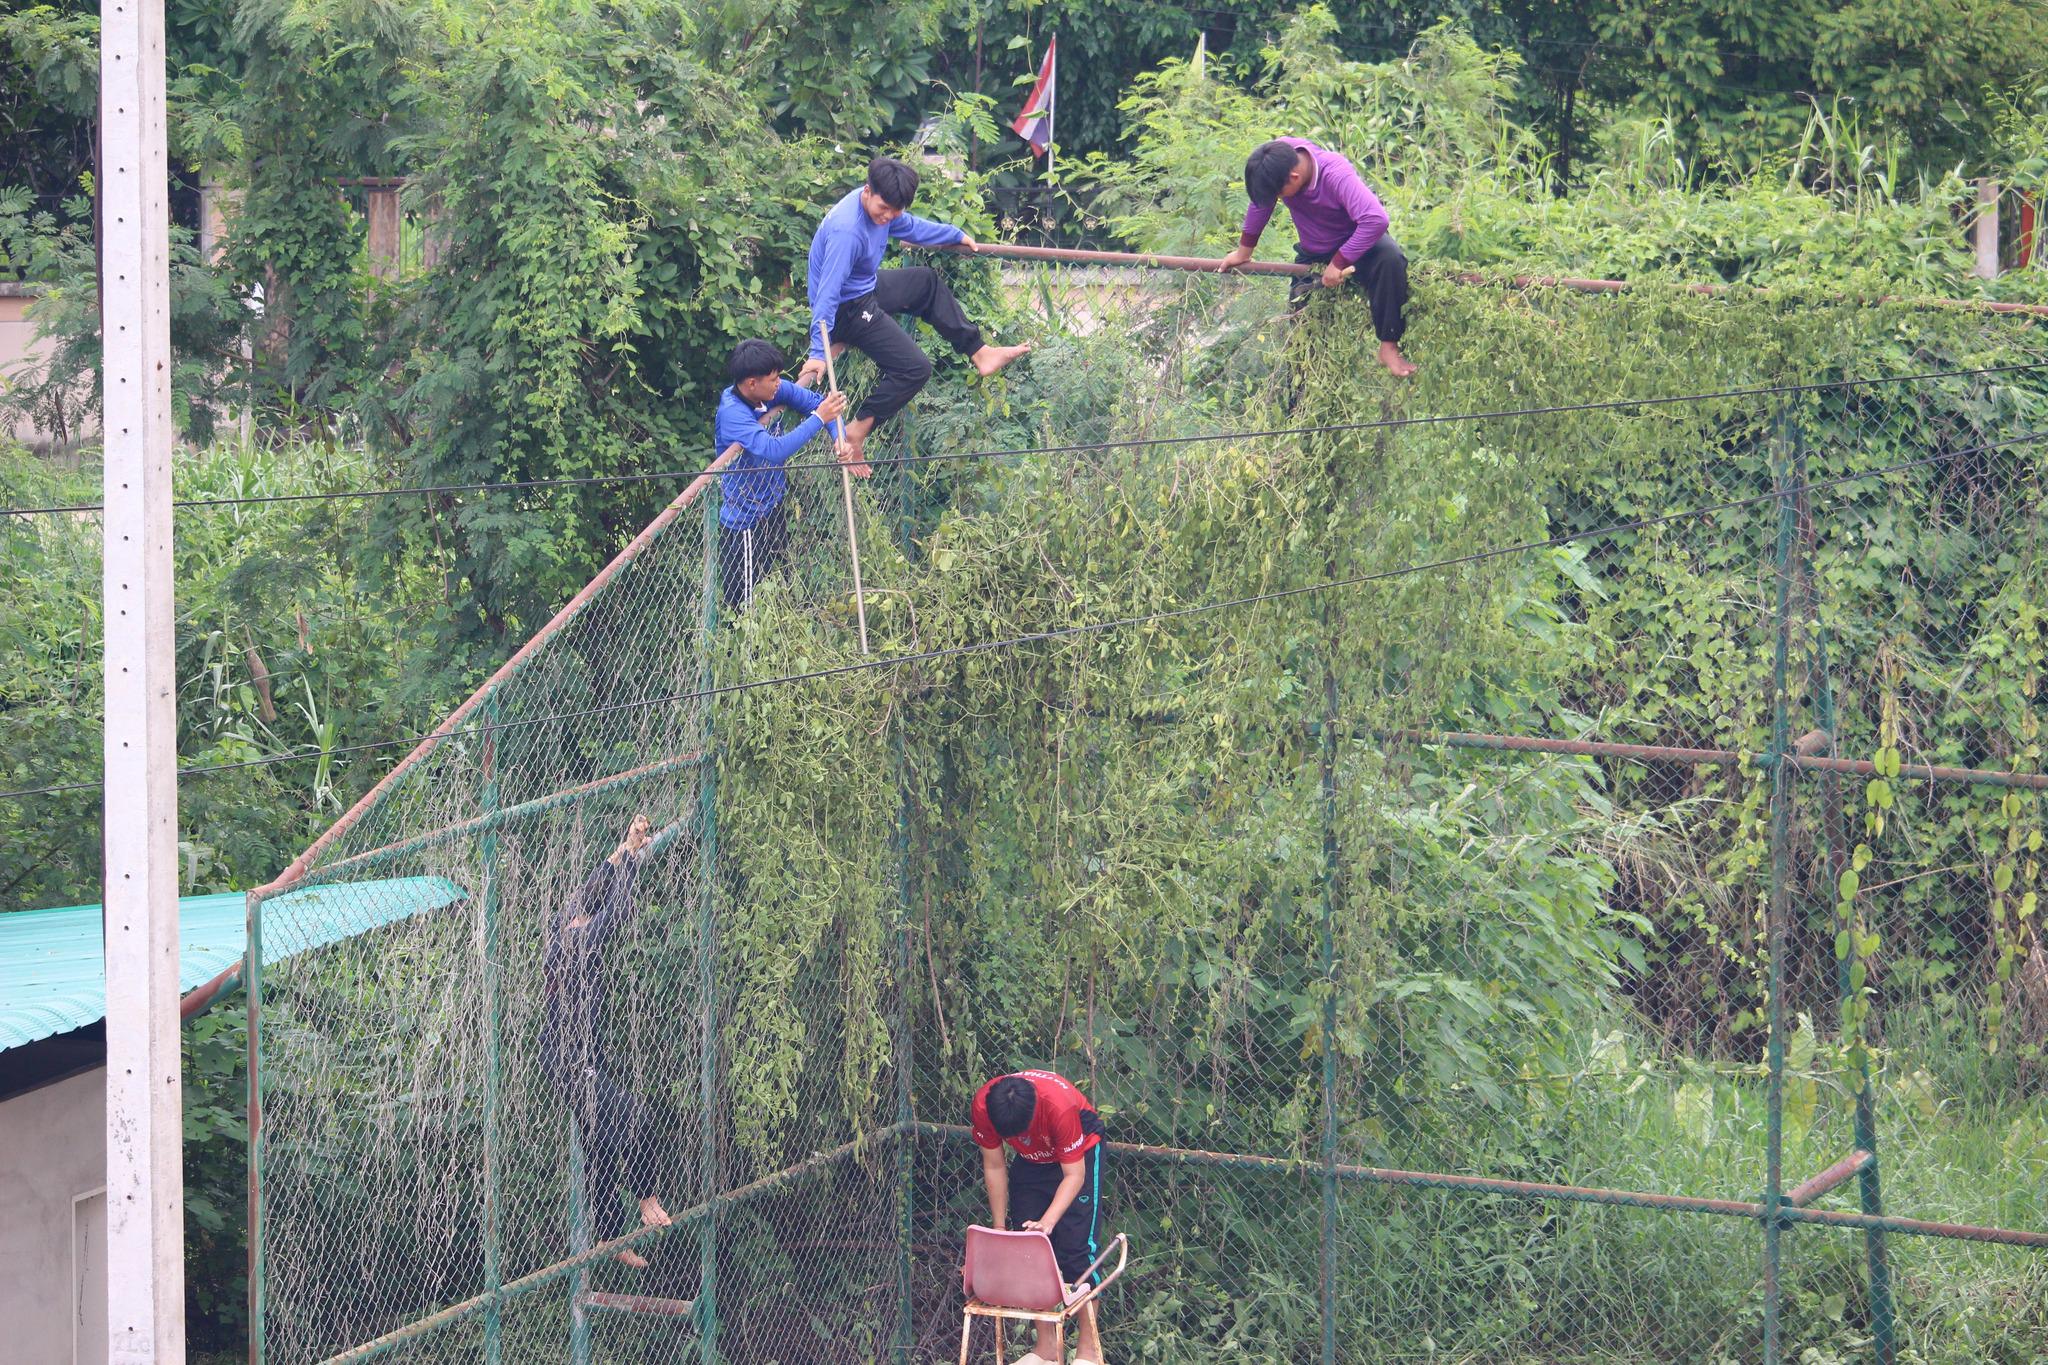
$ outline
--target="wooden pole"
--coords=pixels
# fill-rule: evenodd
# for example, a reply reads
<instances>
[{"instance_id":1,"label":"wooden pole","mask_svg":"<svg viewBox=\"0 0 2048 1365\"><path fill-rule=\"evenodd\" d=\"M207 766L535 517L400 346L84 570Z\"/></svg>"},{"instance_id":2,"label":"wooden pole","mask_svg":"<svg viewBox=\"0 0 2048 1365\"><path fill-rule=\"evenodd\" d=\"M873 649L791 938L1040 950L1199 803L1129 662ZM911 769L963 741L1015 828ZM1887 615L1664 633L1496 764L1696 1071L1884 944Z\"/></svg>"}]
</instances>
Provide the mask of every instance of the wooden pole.
<instances>
[{"instance_id":1,"label":"wooden pole","mask_svg":"<svg viewBox=\"0 0 2048 1365\"><path fill-rule=\"evenodd\" d=\"M864 602L864 591L851 484L851 475L844 459L838 461L842 488L843 502L855 593L860 642L863 655L870 653ZM836 370L832 360L829 326L821 319L818 323L828 377L828 392L837 392ZM842 419L834 422L835 434L840 440L844 439L844 425Z\"/></svg>"},{"instance_id":2,"label":"wooden pole","mask_svg":"<svg viewBox=\"0 0 2048 1365\"><path fill-rule=\"evenodd\" d=\"M103 592L104 650L104 954L106 997L107 1359L117 1365L179 1365L185 1358L175 679L172 530L173 524L168 263L169 239L164 10L162 0L106 0L101 9L100 95L104 440Z\"/></svg>"}]
</instances>

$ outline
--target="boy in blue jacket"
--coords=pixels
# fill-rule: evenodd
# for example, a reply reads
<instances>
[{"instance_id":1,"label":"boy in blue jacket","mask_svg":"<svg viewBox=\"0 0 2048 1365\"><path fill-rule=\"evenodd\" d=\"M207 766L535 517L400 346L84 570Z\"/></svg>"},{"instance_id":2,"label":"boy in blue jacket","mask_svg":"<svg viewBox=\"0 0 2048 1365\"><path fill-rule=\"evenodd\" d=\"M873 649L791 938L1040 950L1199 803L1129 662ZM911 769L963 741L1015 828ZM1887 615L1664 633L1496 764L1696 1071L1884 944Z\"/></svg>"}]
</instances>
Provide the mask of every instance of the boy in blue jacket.
<instances>
[{"instance_id":1,"label":"boy in blue jacket","mask_svg":"<svg viewBox=\"0 0 2048 1365\"><path fill-rule=\"evenodd\" d=\"M842 343L865 352L881 369L881 378L846 427L844 458L859 466L865 440L876 424L895 415L920 391L933 372L932 362L893 318L906 311L926 321L984 376L993 375L1030 350L1030 345L987 345L936 270L926 267L879 269L889 239L925 247L962 243L972 250L978 245L960 229L906 213L919 185L918 172L896 158L876 157L869 165L866 181L827 212L815 234L809 257L808 289L812 314L810 353L797 382L808 386L827 371L819 322L828 326L835 348Z\"/></svg>"},{"instance_id":2,"label":"boy in blue jacket","mask_svg":"<svg viewBox=\"0 0 2048 1365\"><path fill-rule=\"evenodd\" d=\"M786 559L788 548L786 463L826 425L842 417L846 401L842 393L820 394L782 379L784 357L771 342L750 338L738 344L727 362L731 385L720 394L715 421L716 454L736 444L742 449L723 479L719 518L721 527L720 563L723 598L728 609L741 610L750 604L756 586L774 566ZM770 421L767 412L778 405L804 415L793 431L783 435L781 415Z\"/></svg>"}]
</instances>

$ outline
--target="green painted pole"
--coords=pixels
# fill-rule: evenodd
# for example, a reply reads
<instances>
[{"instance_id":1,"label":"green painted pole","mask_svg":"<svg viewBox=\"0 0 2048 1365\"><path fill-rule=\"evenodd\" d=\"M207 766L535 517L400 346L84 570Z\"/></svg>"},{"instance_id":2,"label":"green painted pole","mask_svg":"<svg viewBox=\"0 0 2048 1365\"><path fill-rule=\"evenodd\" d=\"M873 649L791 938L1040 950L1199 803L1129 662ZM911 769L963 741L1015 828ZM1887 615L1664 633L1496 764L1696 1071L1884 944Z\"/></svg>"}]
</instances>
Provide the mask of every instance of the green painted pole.
<instances>
[{"instance_id":1,"label":"green painted pole","mask_svg":"<svg viewBox=\"0 0 2048 1365\"><path fill-rule=\"evenodd\" d=\"M698 750L713 759L699 766L699 902L698 945L700 1000L700 1183L708 1210L699 1228L700 1282L695 1304L700 1363L710 1365L718 1359L717 1274L718 1137L717 1082L718 1029L716 963L716 880L718 871L715 756L711 699L702 699ZM714 482L702 501L704 554L700 636L700 689L708 692L714 682L714 658L720 588L718 568L719 508L722 481Z\"/></svg>"},{"instance_id":2,"label":"green painted pole","mask_svg":"<svg viewBox=\"0 0 2048 1365\"><path fill-rule=\"evenodd\" d=\"M484 1261L485 1291L494 1297L485 1317L485 1358L488 1365L498 1365L502 1358L502 1312L497 1298L503 1285L502 1132L502 1041L504 1009L499 939L500 898L499 837L495 825L488 825L480 842L482 893L479 897L487 1020L484 1131L485 1230ZM500 797L498 750L501 735L494 728L501 715L495 691L481 712L484 725L481 812L486 820L497 810Z\"/></svg>"},{"instance_id":3,"label":"green painted pole","mask_svg":"<svg viewBox=\"0 0 2048 1365\"><path fill-rule=\"evenodd\" d=\"M247 1211L249 1350L249 1365L265 1365L265 1284L266 1272L263 1179L265 1147L262 1126L263 1074L261 1044L262 963L262 893L252 891L247 898L245 950L242 969L245 987L248 1183Z\"/></svg>"},{"instance_id":4,"label":"green painted pole","mask_svg":"<svg viewBox=\"0 0 2048 1365\"><path fill-rule=\"evenodd\" d=\"M1325 710L1320 741L1321 818L1323 839L1322 902L1320 921L1320 969L1324 992L1321 1026L1322 1173L1322 1210L1320 1244L1320 1313L1322 1332L1321 1358L1324 1365L1335 1365L1338 1192L1337 1162L1338 1132L1336 1055L1337 991L1334 932L1340 872L1336 803L1337 688L1334 658L1326 661Z\"/></svg>"},{"instance_id":5,"label":"green painted pole","mask_svg":"<svg viewBox=\"0 0 2048 1365\"><path fill-rule=\"evenodd\" d=\"M1319 1297L1322 1365L1336 1365L1338 1179L1337 1173L1338 1129L1336 1053L1337 999L1335 928L1342 871L1337 826L1336 778L1339 709L1338 658L1339 625L1335 618L1331 594L1319 595L1324 640L1324 693L1319 742L1320 812L1322 848L1319 954L1323 992L1320 1047L1321 1132L1322 1166ZM1347 511L1343 489L1344 469L1333 454L1326 464L1326 477L1340 515ZM1336 580L1340 568L1334 542L1325 550L1325 579Z\"/></svg>"},{"instance_id":6,"label":"green painted pole","mask_svg":"<svg viewBox=\"0 0 2048 1365\"><path fill-rule=\"evenodd\" d=\"M572 1112L569 1125L568 1164L569 1249L572 1257L580 1257L591 1248L589 1213L585 1201L586 1158L580 1135L580 1122ZM570 1345L572 1365L591 1365L590 1333L585 1298L588 1287L588 1269L580 1263L570 1277Z\"/></svg>"},{"instance_id":7,"label":"green painted pole","mask_svg":"<svg viewBox=\"0 0 2048 1365\"><path fill-rule=\"evenodd\" d=\"M907 700L892 732L899 800L897 835L899 921L898 925L895 1016L897 1069L898 1177L898 1206L897 1325L894 1357L898 1365L908 1365L914 1340L913 1246L914 1242L916 1135L912 1127L914 1054L911 1017L912 819L912 796L905 735L909 713ZM898 525L899 548L907 560L914 548L912 511L916 486L911 461L897 465ZM906 456L917 455L916 428L908 411L899 417Z\"/></svg>"},{"instance_id":8,"label":"green painted pole","mask_svg":"<svg viewBox=\"0 0 2048 1365\"><path fill-rule=\"evenodd\" d=\"M910 977L910 927L912 896L911 843L911 797L904 734L907 713L899 715L894 731L893 745L899 797L897 826L898 920L896 939L896 997L893 1014L894 1047L896 1059L896 1119L900 1132L897 1151L898 1261L896 1270L898 1307L894 1356L899 1365L908 1365L913 1339L913 1293L912 1270L915 1132L911 1131L913 1050L909 1021Z\"/></svg>"},{"instance_id":9,"label":"green painted pole","mask_svg":"<svg viewBox=\"0 0 2048 1365\"><path fill-rule=\"evenodd\" d=\"M1790 833L1795 768L1787 759L1790 743L1790 702L1788 676L1791 635L1792 556L1797 522L1793 482L1786 458L1783 422L1772 439L1772 465L1779 517L1775 560L1776 592L1772 741L1766 758L1771 776L1770 885L1766 914L1768 1039L1767 1056L1767 1176L1763 1200L1764 1278L1765 1282L1763 1365L1777 1365L1781 1357L1780 1326L1782 1287L1780 1283L1783 1191L1784 1028L1783 977L1789 889Z\"/></svg>"},{"instance_id":10,"label":"green painted pole","mask_svg":"<svg viewBox=\"0 0 2048 1365\"><path fill-rule=\"evenodd\" d=\"M1814 578L1815 534L1811 507L1804 490L1807 478L1806 459L1802 433L1794 424L1795 475L1800 486L1801 567L1806 617L1814 631L1810 677L1818 728L1827 735L1829 752L1839 753L1839 722L1834 703L1825 625L1820 621L1818 588ZM1867 1289L1874 1361L1879 1365L1895 1365L1895 1315L1884 1229L1873 1226L1865 1229ZM1858 1175L1861 1209L1866 1214L1882 1218L1882 1201L1877 1156L1874 1100L1866 1055L1858 1064L1854 1116L1854 1149L1872 1154ZM1822 834L1826 853L1827 885L1831 899L1838 896L1841 878L1851 859L1838 772L1824 768L1818 773L1822 810ZM1851 1028L1852 969L1861 950L1853 922L1845 926L1848 952L1837 955L1837 988L1844 1034Z\"/></svg>"}]
</instances>

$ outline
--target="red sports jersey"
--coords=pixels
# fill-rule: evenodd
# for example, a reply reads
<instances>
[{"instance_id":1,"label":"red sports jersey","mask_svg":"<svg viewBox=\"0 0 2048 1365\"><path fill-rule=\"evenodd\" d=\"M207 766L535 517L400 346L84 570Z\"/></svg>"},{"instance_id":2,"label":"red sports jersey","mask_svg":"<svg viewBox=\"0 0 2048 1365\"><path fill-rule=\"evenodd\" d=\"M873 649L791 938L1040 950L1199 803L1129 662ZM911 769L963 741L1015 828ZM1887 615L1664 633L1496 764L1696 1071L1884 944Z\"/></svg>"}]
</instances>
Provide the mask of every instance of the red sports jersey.
<instances>
[{"instance_id":1,"label":"red sports jersey","mask_svg":"<svg viewBox=\"0 0 2048 1365\"><path fill-rule=\"evenodd\" d=\"M1101 1141L1100 1119L1090 1101L1077 1087L1054 1071L1026 1070L1014 1074L1031 1082L1036 1093L1036 1105L1026 1130L1008 1139L999 1138L988 1115L987 1100L989 1089L1004 1077L991 1078L975 1095L971 1110L971 1128L974 1141L984 1149L998 1149L1007 1140L1021 1159L1043 1164L1077 1160Z\"/></svg>"}]
</instances>

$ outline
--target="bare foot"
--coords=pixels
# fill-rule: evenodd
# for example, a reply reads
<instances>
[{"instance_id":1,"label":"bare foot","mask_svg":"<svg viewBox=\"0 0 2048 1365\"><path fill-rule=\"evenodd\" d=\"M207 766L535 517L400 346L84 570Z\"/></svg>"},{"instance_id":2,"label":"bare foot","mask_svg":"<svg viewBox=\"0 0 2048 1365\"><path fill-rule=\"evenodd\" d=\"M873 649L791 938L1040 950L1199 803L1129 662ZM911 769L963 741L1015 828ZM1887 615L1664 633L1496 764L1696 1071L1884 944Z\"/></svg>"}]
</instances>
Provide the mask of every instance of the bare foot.
<instances>
[{"instance_id":1,"label":"bare foot","mask_svg":"<svg viewBox=\"0 0 2048 1365\"><path fill-rule=\"evenodd\" d=\"M1405 378L1415 373L1417 366L1403 355L1397 344L1391 341L1385 341L1379 346L1378 357L1381 364L1397 377Z\"/></svg>"},{"instance_id":2,"label":"bare foot","mask_svg":"<svg viewBox=\"0 0 2048 1365\"><path fill-rule=\"evenodd\" d=\"M864 444L874 425L872 418L854 420L843 425L844 439L838 443L837 458L846 465L848 473L856 477L869 477L872 473L872 466L864 461Z\"/></svg>"},{"instance_id":3,"label":"bare foot","mask_svg":"<svg viewBox=\"0 0 2048 1365\"><path fill-rule=\"evenodd\" d=\"M1031 342L1010 346L984 345L969 356L970 361L980 374L985 377L993 375L1032 350Z\"/></svg>"},{"instance_id":4,"label":"bare foot","mask_svg":"<svg viewBox=\"0 0 2048 1365\"><path fill-rule=\"evenodd\" d=\"M645 1257L631 1250L626 1250L617 1254L615 1258L618 1262L636 1270L648 1268L649 1263Z\"/></svg>"},{"instance_id":5,"label":"bare foot","mask_svg":"<svg viewBox=\"0 0 2048 1365\"><path fill-rule=\"evenodd\" d=\"M656 1196L650 1196L639 1200L639 1207L643 1226L671 1226L672 1220Z\"/></svg>"}]
</instances>

